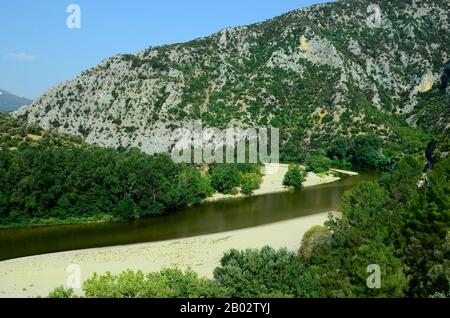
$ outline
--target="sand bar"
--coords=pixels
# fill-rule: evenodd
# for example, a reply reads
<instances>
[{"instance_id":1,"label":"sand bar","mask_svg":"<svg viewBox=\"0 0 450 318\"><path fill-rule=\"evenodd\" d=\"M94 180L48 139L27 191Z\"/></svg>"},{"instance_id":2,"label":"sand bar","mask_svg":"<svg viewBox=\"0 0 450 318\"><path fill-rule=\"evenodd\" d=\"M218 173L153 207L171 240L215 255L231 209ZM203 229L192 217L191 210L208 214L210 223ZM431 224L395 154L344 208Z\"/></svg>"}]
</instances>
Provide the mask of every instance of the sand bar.
<instances>
[{"instance_id":1,"label":"sand bar","mask_svg":"<svg viewBox=\"0 0 450 318\"><path fill-rule=\"evenodd\" d=\"M259 189L254 192L253 196L258 196L289 191L289 188L283 185L284 176L288 170L289 166L288 164L274 164L268 165L262 169L263 179L262 183ZM320 175L310 172L309 172L303 184L304 187L309 187L338 181L340 178L335 176L331 173ZM246 197L242 194L234 195L228 195L216 193L212 196L204 201L211 202L229 199L236 199ZM351 175L357 175L357 173L346 171L346 174L355 173Z\"/></svg>"},{"instance_id":2,"label":"sand bar","mask_svg":"<svg viewBox=\"0 0 450 318\"><path fill-rule=\"evenodd\" d=\"M220 259L225 252L233 248L239 249L258 248L268 245L276 249L284 247L295 252L298 248L304 233L313 226L323 224L327 218L328 212L252 228L190 238L159 242L91 249L41 255L0 262L0 297L44 297L56 286L64 285L69 274L65 271L68 265L75 264L79 265L81 269L82 281L91 276L94 272L101 273L109 272L116 273L129 269L151 272L158 271L164 268L176 268L185 269L190 268L204 277L212 277L213 270L219 263Z\"/></svg>"}]
</instances>

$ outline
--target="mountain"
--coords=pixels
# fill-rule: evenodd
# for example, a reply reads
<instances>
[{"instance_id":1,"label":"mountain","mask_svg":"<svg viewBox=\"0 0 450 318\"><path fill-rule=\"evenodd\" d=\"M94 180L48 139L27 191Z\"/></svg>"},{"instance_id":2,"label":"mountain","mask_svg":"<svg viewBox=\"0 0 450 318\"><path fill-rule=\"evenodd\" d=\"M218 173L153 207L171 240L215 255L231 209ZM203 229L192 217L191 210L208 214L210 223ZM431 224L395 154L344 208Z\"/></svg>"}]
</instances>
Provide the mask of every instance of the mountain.
<instances>
[{"instance_id":1,"label":"mountain","mask_svg":"<svg viewBox=\"0 0 450 318\"><path fill-rule=\"evenodd\" d=\"M400 143L397 137L398 127L418 125L430 130L448 130L449 124L448 109L449 89L443 89L446 65L450 59L450 8L448 0L433 0L377 1L377 8L369 0L352 0L315 5L308 8L296 10L264 22L242 27L225 29L215 34L189 42L149 48L135 54L117 55L84 72L76 78L51 89L29 106L13 114L47 129L55 129L62 133L81 136L88 142L110 147L137 147L148 153L167 151L171 131L193 120L202 120L204 125L222 128L232 124L245 127L260 126L280 127L283 150L295 151L300 147L317 148L327 144L338 135L351 138L362 133L373 132L387 140ZM431 114L428 110L428 99L434 99Z\"/></svg>"},{"instance_id":2,"label":"mountain","mask_svg":"<svg viewBox=\"0 0 450 318\"><path fill-rule=\"evenodd\" d=\"M30 105L32 102L31 100L21 97L19 97L7 91L0 89L0 112L10 112L16 110L21 107L26 105Z\"/></svg>"}]
</instances>

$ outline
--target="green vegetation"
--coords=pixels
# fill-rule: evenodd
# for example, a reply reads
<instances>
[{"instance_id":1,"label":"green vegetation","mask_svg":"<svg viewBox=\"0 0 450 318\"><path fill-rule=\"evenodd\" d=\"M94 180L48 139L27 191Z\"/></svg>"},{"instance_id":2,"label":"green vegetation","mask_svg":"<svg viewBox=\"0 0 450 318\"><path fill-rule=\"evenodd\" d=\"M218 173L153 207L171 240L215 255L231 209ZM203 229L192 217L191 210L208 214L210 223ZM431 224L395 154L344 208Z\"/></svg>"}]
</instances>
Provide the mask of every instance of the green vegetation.
<instances>
[{"instance_id":1,"label":"green vegetation","mask_svg":"<svg viewBox=\"0 0 450 318\"><path fill-rule=\"evenodd\" d=\"M260 165L256 164L216 164L211 167L211 184L214 189L220 193L227 194L236 193L237 188L241 188L241 192L246 195L252 195L253 191L259 188L262 181L262 178L260 170Z\"/></svg>"},{"instance_id":2,"label":"green vegetation","mask_svg":"<svg viewBox=\"0 0 450 318\"><path fill-rule=\"evenodd\" d=\"M172 269L167 269L157 273L144 274L140 271L135 272L131 271L127 271L117 275L113 275L109 273L102 275L95 274L83 283L83 290L86 298L220 298L229 297L229 291L211 280L198 278L197 274L189 270L184 273L178 270ZM74 297L73 291L62 287L58 287L48 296L54 298L69 298Z\"/></svg>"},{"instance_id":3,"label":"green vegetation","mask_svg":"<svg viewBox=\"0 0 450 318\"><path fill-rule=\"evenodd\" d=\"M87 148L93 147L83 142L80 138L58 134L51 131L46 131L35 125L27 125L20 121L13 118L8 114L0 113L0 151L6 151L26 145L35 148L46 148L50 147L59 148L63 147L68 148L78 148L80 147Z\"/></svg>"},{"instance_id":4,"label":"green vegetation","mask_svg":"<svg viewBox=\"0 0 450 318\"><path fill-rule=\"evenodd\" d=\"M214 272L214 276L216 280L221 286L225 286L231 290L231 296L244 298L261 297L266 297L272 295L282 295L300 297L311 297L317 288L312 277L306 272L304 267L299 263L295 254L283 249L276 251L269 247L265 247L261 250L248 250L242 251L232 250L225 254L221 261L221 265Z\"/></svg>"},{"instance_id":5,"label":"green vegetation","mask_svg":"<svg viewBox=\"0 0 450 318\"><path fill-rule=\"evenodd\" d=\"M283 184L284 185L288 187L290 187L296 190L298 190L302 188L306 175L306 173L300 169L299 165L291 164L288 169L284 177Z\"/></svg>"},{"instance_id":6,"label":"green vegetation","mask_svg":"<svg viewBox=\"0 0 450 318\"><path fill-rule=\"evenodd\" d=\"M0 182L3 186L0 190L0 225L28 225L57 222L74 218L89 220L129 220L141 217L164 214L172 210L199 203L212 193L208 179L201 176L200 172L192 167L177 165L167 155L148 156L137 150L122 152L98 148L90 150L82 148L73 149L59 148L49 148L37 149L26 145L15 151L0 151Z\"/></svg>"},{"instance_id":7,"label":"green vegetation","mask_svg":"<svg viewBox=\"0 0 450 318\"><path fill-rule=\"evenodd\" d=\"M418 188L417 185L423 174L417 168L417 158L405 157L394 169L379 182L363 182L345 194L342 200L342 218L330 217L325 227L315 227L306 233L297 255L282 249L277 251L267 246L260 250L230 251L223 256L220 266L214 270L214 280L200 280L195 274L167 271L145 275L141 273L126 272L116 276L109 274L91 277L83 287L87 297L281 297L450 297L450 172L450 158L443 159L429 175L425 186ZM367 267L372 264L378 264L381 271L381 289L370 289L366 283L368 276ZM56 297L72 297L72 291L58 288L49 296Z\"/></svg>"},{"instance_id":8,"label":"green vegetation","mask_svg":"<svg viewBox=\"0 0 450 318\"><path fill-rule=\"evenodd\" d=\"M214 189L221 193L227 194L236 188L240 186L240 177L239 172L235 165L231 164L220 164L213 168L211 174L211 184Z\"/></svg>"},{"instance_id":9,"label":"green vegetation","mask_svg":"<svg viewBox=\"0 0 450 318\"><path fill-rule=\"evenodd\" d=\"M430 175L428 186L417 189L418 180L422 177L421 169L417 169L417 160L407 156L392 172L388 182L379 183L362 183L346 194L342 201L342 219L331 218L327 225L332 234L329 240L326 233L320 243L315 245L309 257L301 257L302 262L311 270L316 272L318 282L321 286L321 295L325 297L428 297L436 293L448 295L450 279L441 275L449 265L443 261L450 223L450 201L448 200L450 191L450 158L442 161ZM368 289L365 283L367 276L366 269L369 264L380 264L383 289ZM429 274L438 270L437 277ZM439 279L440 285L432 282Z\"/></svg>"},{"instance_id":10,"label":"green vegetation","mask_svg":"<svg viewBox=\"0 0 450 318\"><path fill-rule=\"evenodd\" d=\"M0 226L26 226L38 224L48 224L120 220L125 221L137 218L162 214L200 202L212 194L209 178L203 175L193 166L176 164L166 155L150 156L133 149L126 151L104 149L86 144L79 139L44 131L34 126L25 125L7 115L0 114L0 184Z\"/></svg>"},{"instance_id":11,"label":"green vegetation","mask_svg":"<svg viewBox=\"0 0 450 318\"><path fill-rule=\"evenodd\" d=\"M315 173L321 173L328 172L330 169L332 165L332 160L323 155L319 154L317 154L307 155L305 163L308 171L312 171Z\"/></svg>"},{"instance_id":12,"label":"green vegetation","mask_svg":"<svg viewBox=\"0 0 450 318\"><path fill-rule=\"evenodd\" d=\"M198 278L197 274L191 271L188 271L184 273L178 270L167 269L157 273L151 273L146 275L141 272L136 272L128 271L115 276L109 273L102 275L95 275L86 281L83 287L86 297L93 298L189 298L224 297L228 296L227 290L217 285L214 281Z\"/></svg>"},{"instance_id":13,"label":"green vegetation","mask_svg":"<svg viewBox=\"0 0 450 318\"><path fill-rule=\"evenodd\" d=\"M303 237L300 248L298 252L298 256L302 263L307 263L311 257L314 249L318 246L322 244L331 239L331 233L327 227L323 226L315 226L306 232Z\"/></svg>"},{"instance_id":14,"label":"green vegetation","mask_svg":"<svg viewBox=\"0 0 450 318\"><path fill-rule=\"evenodd\" d=\"M56 288L51 292L49 293L48 298L61 298L59 299L68 298L74 298L75 296L74 290L70 288L65 288L62 286Z\"/></svg>"},{"instance_id":15,"label":"green vegetation","mask_svg":"<svg viewBox=\"0 0 450 318\"><path fill-rule=\"evenodd\" d=\"M376 135L372 134L366 135L360 135L354 138L352 145L351 151L353 163L357 166L367 168L377 168L383 166L385 157L381 151L382 146L382 142L380 138Z\"/></svg>"},{"instance_id":16,"label":"green vegetation","mask_svg":"<svg viewBox=\"0 0 450 318\"><path fill-rule=\"evenodd\" d=\"M38 127L25 124L5 114L0 114L0 181L2 185L0 192L0 226L29 226L33 225L109 221L126 221L138 218L164 214L191 205L199 204L216 190L222 193L229 193L240 187L243 194L250 195L260 186L262 180L259 164L221 164L212 166L209 173L203 173L192 165L177 165L166 155L149 156L136 149L124 150L104 149L84 143L81 139L44 131Z\"/></svg>"},{"instance_id":17,"label":"green vegetation","mask_svg":"<svg viewBox=\"0 0 450 318\"><path fill-rule=\"evenodd\" d=\"M262 177L260 174L256 173L241 173L240 177L241 181L241 192L246 195L251 196L255 190L259 189L260 186L262 182Z\"/></svg>"}]
</instances>

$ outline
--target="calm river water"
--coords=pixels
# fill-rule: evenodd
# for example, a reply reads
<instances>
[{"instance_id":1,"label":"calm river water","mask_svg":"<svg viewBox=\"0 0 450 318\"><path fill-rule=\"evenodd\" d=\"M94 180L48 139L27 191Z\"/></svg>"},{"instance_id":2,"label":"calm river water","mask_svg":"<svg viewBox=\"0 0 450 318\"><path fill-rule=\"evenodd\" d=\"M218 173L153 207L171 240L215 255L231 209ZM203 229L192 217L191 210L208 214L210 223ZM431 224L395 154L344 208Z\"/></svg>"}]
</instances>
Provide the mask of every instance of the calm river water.
<instances>
[{"instance_id":1,"label":"calm river water","mask_svg":"<svg viewBox=\"0 0 450 318\"><path fill-rule=\"evenodd\" d=\"M130 223L114 223L69 225L14 229L0 229L0 261L15 258L47 253L90 248L167 240L221 232L268 224L314 214L338 209L341 195L363 180L373 180L377 178L377 172L363 172L358 176L345 178L334 183L307 188L291 193L282 193L243 199L238 199L205 204L200 206L193 207L164 216L138 220Z\"/></svg>"}]
</instances>

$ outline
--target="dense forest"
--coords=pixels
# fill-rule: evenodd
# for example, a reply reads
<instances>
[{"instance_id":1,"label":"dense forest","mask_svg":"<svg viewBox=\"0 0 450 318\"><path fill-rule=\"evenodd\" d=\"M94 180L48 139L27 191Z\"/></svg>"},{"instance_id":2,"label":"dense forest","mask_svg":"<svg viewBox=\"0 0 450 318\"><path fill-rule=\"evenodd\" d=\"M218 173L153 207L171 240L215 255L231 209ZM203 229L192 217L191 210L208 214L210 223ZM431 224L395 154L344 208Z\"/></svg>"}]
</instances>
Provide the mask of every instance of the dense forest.
<instances>
[{"instance_id":1,"label":"dense forest","mask_svg":"<svg viewBox=\"0 0 450 318\"><path fill-rule=\"evenodd\" d=\"M324 227L316 227L306 233L297 254L283 249L277 251L267 246L261 250L229 251L223 256L220 266L215 269L213 280L204 279L189 271L184 273L178 270L164 270L159 273L125 272L118 275L108 274L91 276L83 285L84 297L96 298L111 297L248 297L450 297L450 158L440 161L427 178L423 179L422 161L411 155L401 160L393 170L384 174L378 182L363 182L345 194L341 204L343 215L340 219L330 216ZM374 263L380 267L382 289L370 289L367 285L367 266ZM58 287L48 297L75 297L73 290Z\"/></svg>"},{"instance_id":2,"label":"dense forest","mask_svg":"<svg viewBox=\"0 0 450 318\"><path fill-rule=\"evenodd\" d=\"M0 226L27 226L31 225L106 221L126 221L138 218L164 214L191 205L198 204L216 191L226 194L236 194L240 192L246 195L252 195L262 182L261 170L259 164L221 164L200 166L175 164L169 156L163 154L150 156L137 149L106 149L87 144L78 138L62 135L26 124L6 114L0 114L0 205ZM419 130L403 129L401 149L396 143L385 141L373 134L361 135L351 140L339 137L327 147L310 152L296 161L304 164L307 170L317 173L327 172L331 167L386 169L402 153L417 154L425 148L431 136ZM284 179L284 184L295 189L301 189L305 174L293 165Z\"/></svg>"},{"instance_id":3,"label":"dense forest","mask_svg":"<svg viewBox=\"0 0 450 318\"><path fill-rule=\"evenodd\" d=\"M0 114L0 187L0 225L9 226L25 226L29 225L105 221L127 221L137 218L164 214L191 205L199 204L215 191L226 193L240 190L248 196L259 187L261 180L259 165L254 164L224 165L211 166L205 171L193 165L182 165L174 163L168 155L147 155L136 149L124 150L106 149L86 144L79 139L44 131L37 127L27 125L5 114Z\"/></svg>"}]
</instances>

